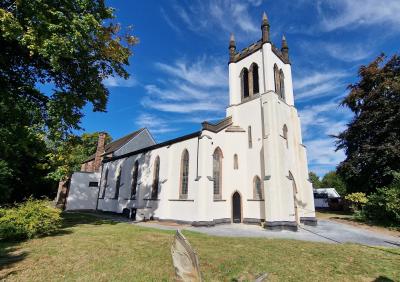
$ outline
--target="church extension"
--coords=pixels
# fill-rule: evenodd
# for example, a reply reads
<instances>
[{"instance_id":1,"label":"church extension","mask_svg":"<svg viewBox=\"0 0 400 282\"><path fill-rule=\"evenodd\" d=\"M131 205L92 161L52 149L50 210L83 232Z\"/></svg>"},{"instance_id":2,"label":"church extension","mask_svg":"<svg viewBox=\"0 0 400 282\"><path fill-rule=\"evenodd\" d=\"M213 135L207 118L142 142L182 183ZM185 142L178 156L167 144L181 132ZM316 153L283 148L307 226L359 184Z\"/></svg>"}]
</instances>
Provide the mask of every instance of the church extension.
<instances>
[{"instance_id":1,"label":"church extension","mask_svg":"<svg viewBox=\"0 0 400 282\"><path fill-rule=\"evenodd\" d=\"M82 165L82 171L74 173L71 179L66 204L66 210L96 210L119 213L127 213L139 220L153 219L186 223L196 226L210 226L223 223L238 223L261 224L268 229L280 229L297 230L300 223L313 225L317 223L315 216L312 186L308 178L306 149L302 142L300 122L294 100L289 49L284 36L280 50L270 42L270 24L264 12L261 25L262 39L237 52L235 40L232 34L229 44L229 105L226 110L226 118L216 123L203 122L200 131L161 143L156 143L147 129L142 128L104 147L104 135L100 134L97 152Z\"/></svg>"}]
</instances>

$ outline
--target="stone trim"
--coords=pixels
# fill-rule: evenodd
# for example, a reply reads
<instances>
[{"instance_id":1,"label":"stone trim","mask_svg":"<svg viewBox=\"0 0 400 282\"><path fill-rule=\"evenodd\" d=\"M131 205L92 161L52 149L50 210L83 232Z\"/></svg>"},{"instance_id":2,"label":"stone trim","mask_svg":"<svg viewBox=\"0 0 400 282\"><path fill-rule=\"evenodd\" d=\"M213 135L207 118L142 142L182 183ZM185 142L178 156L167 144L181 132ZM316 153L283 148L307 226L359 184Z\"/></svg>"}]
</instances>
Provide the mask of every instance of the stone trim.
<instances>
[{"instance_id":1,"label":"stone trim","mask_svg":"<svg viewBox=\"0 0 400 282\"><path fill-rule=\"evenodd\" d=\"M232 117L230 116L228 117L223 119L214 124L210 123L206 121L202 122L202 130L206 130L216 133L231 125L232 123Z\"/></svg>"},{"instance_id":2,"label":"stone trim","mask_svg":"<svg viewBox=\"0 0 400 282\"><path fill-rule=\"evenodd\" d=\"M313 226L317 226L317 218L315 217L300 217L300 222L306 225Z\"/></svg>"},{"instance_id":3,"label":"stone trim","mask_svg":"<svg viewBox=\"0 0 400 282\"><path fill-rule=\"evenodd\" d=\"M224 199L213 199L213 202L226 202L226 200Z\"/></svg>"},{"instance_id":4,"label":"stone trim","mask_svg":"<svg viewBox=\"0 0 400 282\"><path fill-rule=\"evenodd\" d=\"M259 202L263 202L266 200L264 199L247 199L247 201L254 201Z\"/></svg>"},{"instance_id":5,"label":"stone trim","mask_svg":"<svg viewBox=\"0 0 400 282\"><path fill-rule=\"evenodd\" d=\"M180 202L178 201L182 202L186 202L184 201L189 202L194 202L194 199L168 199L168 201L177 201Z\"/></svg>"},{"instance_id":6,"label":"stone trim","mask_svg":"<svg viewBox=\"0 0 400 282\"><path fill-rule=\"evenodd\" d=\"M255 225L259 225L264 221L263 219L253 218L243 218L243 221L241 221L245 224Z\"/></svg>"},{"instance_id":7,"label":"stone trim","mask_svg":"<svg viewBox=\"0 0 400 282\"><path fill-rule=\"evenodd\" d=\"M298 231L298 226L296 222L294 221L266 221L264 225L264 228L268 230L279 231L285 230L292 231Z\"/></svg>"}]
</instances>

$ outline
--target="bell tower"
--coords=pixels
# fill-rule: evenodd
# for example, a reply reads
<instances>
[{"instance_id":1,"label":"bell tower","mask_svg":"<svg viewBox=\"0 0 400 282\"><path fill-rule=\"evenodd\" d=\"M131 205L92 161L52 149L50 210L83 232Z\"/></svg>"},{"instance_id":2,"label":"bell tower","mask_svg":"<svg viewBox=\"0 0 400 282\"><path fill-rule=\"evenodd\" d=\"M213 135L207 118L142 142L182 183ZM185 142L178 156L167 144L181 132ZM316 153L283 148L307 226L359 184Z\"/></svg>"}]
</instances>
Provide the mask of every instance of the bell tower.
<instances>
[{"instance_id":1,"label":"bell tower","mask_svg":"<svg viewBox=\"0 0 400 282\"><path fill-rule=\"evenodd\" d=\"M261 38L238 52L235 39L232 34L229 43L229 105L227 109L227 116L232 118L233 124L247 134L248 146L245 146L245 155L249 177L253 174L260 175L265 197L262 209L265 216L265 227L269 229L282 229L297 230L299 223L316 224L312 186L308 179L308 170L306 149L302 142L300 120L294 102L291 66L288 43L285 36L282 36L280 49L274 45L270 37L270 22L265 12L261 22ZM256 166L258 171L249 171Z\"/></svg>"}]
</instances>

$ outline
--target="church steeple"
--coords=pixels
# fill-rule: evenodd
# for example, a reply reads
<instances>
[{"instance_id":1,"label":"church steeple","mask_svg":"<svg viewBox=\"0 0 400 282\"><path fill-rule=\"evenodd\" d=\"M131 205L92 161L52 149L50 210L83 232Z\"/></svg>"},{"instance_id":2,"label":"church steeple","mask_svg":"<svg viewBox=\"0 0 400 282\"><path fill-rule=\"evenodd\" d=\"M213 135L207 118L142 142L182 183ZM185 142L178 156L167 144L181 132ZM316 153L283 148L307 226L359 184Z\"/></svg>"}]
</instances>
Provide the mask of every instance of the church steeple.
<instances>
[{"instance_id":1,"label":"church steeple","mask_svg":"<svg viewBox=\"0 0 400 282\"><path fill-rule=\"evenodd\" d=\"M230 37L229 46L229 50L230 62L233 62L235 54L236 54L236 44L235 39L233 33L231 33Z\"/></svg>"},{"instance_id":2,"label":"church steeple","mask_svg":"<svg viewBox=\"0 0 400 282\"><path fill-rule=\"evenodd\" d=\"M262 41L263 43L270 42L270 34L269 36L270 31L270 27L268 18L265 12L263 14L261 27L262 33Z\"/></svg>"},{"instance_id":3,"label":"church steeple","mask_svg":"<svg viewBox=\"0 0 400 282\"><path fill-rule=\"evenodd\" d=\"M289 50L288 45L286 39L286 38L283 34L282 39L282 44L281 51L284 58L288 61L289 61Z\"/></svg>"}]
</instances>

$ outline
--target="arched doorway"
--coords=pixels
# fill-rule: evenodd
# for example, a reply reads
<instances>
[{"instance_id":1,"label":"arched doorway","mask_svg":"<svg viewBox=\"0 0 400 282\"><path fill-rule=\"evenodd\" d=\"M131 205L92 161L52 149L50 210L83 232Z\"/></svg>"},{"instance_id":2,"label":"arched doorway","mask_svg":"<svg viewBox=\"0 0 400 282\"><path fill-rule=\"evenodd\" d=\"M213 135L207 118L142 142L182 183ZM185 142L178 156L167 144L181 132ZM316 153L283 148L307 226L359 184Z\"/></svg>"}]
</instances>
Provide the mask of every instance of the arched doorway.
<instances>
[{"instance_id":1,"label":"arched doorway","mask_svg":"<svg viewBox=\"0 0 400 282\"><path fill-rule=\"evenodd\" d=\"M241 223L241 197L239 193L237 192L235 192L232 197L232 219L233 223Z\"/></svg>"}]
</instances>

